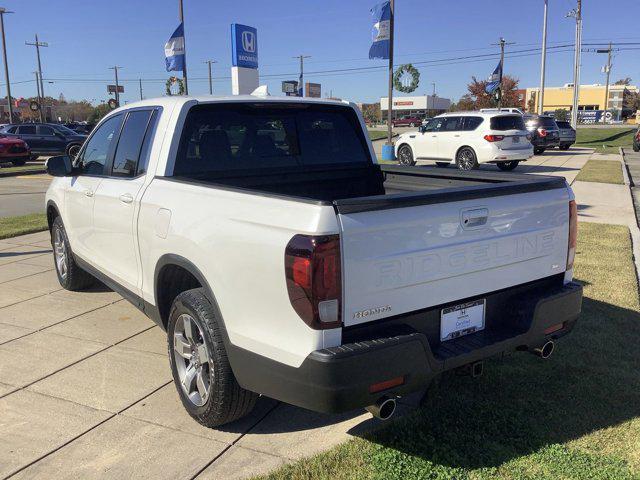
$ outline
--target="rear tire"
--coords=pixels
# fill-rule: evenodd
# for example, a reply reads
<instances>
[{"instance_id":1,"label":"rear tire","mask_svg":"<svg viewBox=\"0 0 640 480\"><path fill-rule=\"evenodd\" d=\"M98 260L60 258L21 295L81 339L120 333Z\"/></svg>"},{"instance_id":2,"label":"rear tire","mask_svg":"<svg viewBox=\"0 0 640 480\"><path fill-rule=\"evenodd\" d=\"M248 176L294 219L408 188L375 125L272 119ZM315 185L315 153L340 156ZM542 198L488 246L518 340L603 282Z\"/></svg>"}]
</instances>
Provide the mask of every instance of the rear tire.
<instances>
[{"instance_id":1,"label":"rear tire","mask_svg":"<svg viewBox=\"0 0 640 480\"><path fill-rule=\"evenodd\" d=\"M448 162L436 162L437 167L445 168L449 166L451 164Z\"/></svg>"},{"instance_id":2,"label":"rear tire","mask_svg":"<svg viewBox=\"0 0 640 480\"><path fill-rule=\"evenodd\" d=\"M258 395L241 387L238 383L231 368L223 341L221 319L201 287L180 293L174 300L170 312L168 326L168 348L172 373L178 393L187 412L199 423L208 427L214 427L235 421L249 414L254 408Z\"/></svg>"},{"instance_id":3,"label":"rear tire","mask_svg":"<svg viewBox=\"0 0 640 480\"><path fill-rule=\"evenodd\" d=\"M473 149L469 147L462 147L458 152L456 156L456 164L459 170L468 171L478 168L478 164L476 155Z\"/></svg>"},{"instance_id":4,"label":"rear tire","mask_svg":"<svg viewBox=\"0 0 640 480\"><path fill-rule=\"evenodd\" d=\"M515 169L518 165L520 161L508 161L506 162L498 162L497 165L500 170L505 171L511 171Z\"/></svg>"},{"instance_id":5,"label":"rear tire","mask_svg":"<svg viewBox=\"0 0 640 480\"><path fill-rule=\"evenodd\" d=\"M537 155L541 155L545 150L545 148L543 147L535 147L534 150L534 154Z\"/></svg>"},{"instance_id":6,"label":"rear tire","mask_svg":"<svg viewBox=\"0 0 640 480\"><path fill-rule=\"evenodd\" d=\"M398 162L400 165L411 166L415 165L416 163L414 159L411 147L408 145L402 145L398 151Z\"/></svg>"},{"instance_id":7,"label":"rear tire","mask_svg":"<svg viewBox=\"0 0 640 480\"><path fill-rule=\"evenodd\" d=\"M53 223L51 233L51 239L53 251L55 268L60 285L67 290L76 291L82 290L90 286L95 283L95 278L78 266L73 255L61 217L57 216Z\"/></svg>"},{"instance_id":8,"label":"rear tire","mask_svg":"<svg viewBox=\"0 0 640 480\"><path fill-rule=\"evenodd\" d=\"M560 145L559 148L560 150L564 150L565 151L569 149L570 147L570 145Z\"/></svg>"}]
</instances>

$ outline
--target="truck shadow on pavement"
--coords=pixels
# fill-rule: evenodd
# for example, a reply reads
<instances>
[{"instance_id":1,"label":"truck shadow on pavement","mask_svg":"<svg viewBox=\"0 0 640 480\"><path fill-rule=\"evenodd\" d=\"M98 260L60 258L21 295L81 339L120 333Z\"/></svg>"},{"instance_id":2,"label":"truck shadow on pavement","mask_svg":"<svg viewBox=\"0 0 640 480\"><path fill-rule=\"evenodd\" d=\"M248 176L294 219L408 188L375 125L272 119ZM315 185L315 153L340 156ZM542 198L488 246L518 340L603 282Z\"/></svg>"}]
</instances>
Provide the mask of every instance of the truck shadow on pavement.
<instances>
[{"instance_id":1,"label":"truck shadow on pavement","mask_svg":"<svg viewBox=\"0 0 640 480\"><path fill-rule=\"evenodd\" d=\"M581 318L571 335L557 341L557 351L549 360L542 360L532 355L520 353L486 362L484 376L478 379L449 375L444 378L436 392L420 409L385 428L362 436L370 441L443 466L469 468L497 467L510 460L530 454L550 445L559 444L591 434L599 438L588 440L592 449L605 444L623 449L624 445L610 445L611 441L626 441L597 431L621 424L640 416L640 376L637 371L640 360L640 350L637 345L640 334L640 312L585 298ZM633 430L630 426L629 434L620 434L630 440Z\"/></svg>"}]
</instances>

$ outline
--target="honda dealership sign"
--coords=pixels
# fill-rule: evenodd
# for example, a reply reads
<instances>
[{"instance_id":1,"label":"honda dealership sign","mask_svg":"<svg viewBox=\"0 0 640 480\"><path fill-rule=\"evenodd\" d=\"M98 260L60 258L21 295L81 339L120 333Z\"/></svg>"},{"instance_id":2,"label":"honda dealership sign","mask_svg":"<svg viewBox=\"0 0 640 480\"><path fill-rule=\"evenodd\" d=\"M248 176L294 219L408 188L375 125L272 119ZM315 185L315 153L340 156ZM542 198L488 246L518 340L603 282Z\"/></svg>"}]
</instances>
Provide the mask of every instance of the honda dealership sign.
<instances>
[{"instance_id":1,"label":"honda dealership sign","mask_svg":"<svg viewBox=\"0 0 640 480\"><path fill-rule=\"evenodd\" d=\"M258 68L258 53L257 32L256 28L239 24L231 24L232 40L232 66L256 69Z\"/></svg>"}]
</instances>

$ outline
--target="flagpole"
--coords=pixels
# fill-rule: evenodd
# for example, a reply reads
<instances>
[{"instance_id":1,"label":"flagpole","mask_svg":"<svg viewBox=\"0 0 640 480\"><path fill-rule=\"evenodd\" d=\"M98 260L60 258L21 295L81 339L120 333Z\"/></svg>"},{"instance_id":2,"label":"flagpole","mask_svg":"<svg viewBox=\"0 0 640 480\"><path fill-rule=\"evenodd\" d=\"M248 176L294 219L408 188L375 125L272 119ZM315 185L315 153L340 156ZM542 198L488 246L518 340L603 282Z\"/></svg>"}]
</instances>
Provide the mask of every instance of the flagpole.
<instances>
[{"instance_id":1,"label":"flagpole","mask_svg":"<svg viewBox=\"0 0 640 480\"><path fill-rule=\"evenodd\" d=\"M387 145L392 145L392 116L393 94L393 78L394 74L393 70L394 36L394 16L395 12L394 5L394 0L390 0L390 21L389 25L390 29L389 36L389 47L388 88L388 107L387 130Z\"/></svg>"},{"instance_id":2,"label":"flagpole","mask_svg":"<svg viewBox=\"0 0 640 480\"><path fill-rule=\"evenodd\" d=\"M183 74L183 78L185 93L185 95L188 95L188 85L187 72L186 49L186 36L184 32L184 25L183 4L183 0L179 0L179 13L180 21L183 27L183 41L184 51Z\"/></svg>"}]
</instances>

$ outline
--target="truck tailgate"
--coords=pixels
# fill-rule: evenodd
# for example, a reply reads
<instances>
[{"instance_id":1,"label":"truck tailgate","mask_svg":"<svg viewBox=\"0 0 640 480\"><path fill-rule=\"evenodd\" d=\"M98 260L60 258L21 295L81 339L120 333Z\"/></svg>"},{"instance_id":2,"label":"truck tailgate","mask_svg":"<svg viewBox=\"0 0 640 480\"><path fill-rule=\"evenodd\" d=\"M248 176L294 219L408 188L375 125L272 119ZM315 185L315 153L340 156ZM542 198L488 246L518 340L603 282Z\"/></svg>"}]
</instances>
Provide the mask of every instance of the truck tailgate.
<instances>
[{"instance_id":1,"label":"truck tailgate","mask_svg":"<svg viewBox=\"0 0 640 480\"><path fill-rule=\"evenodd\" d=\"M550 276L564 271L566 266L569 224L569 194L567 188L551 188L538 191L530 191L480 198L473 194L464 199L459 194L450 202L440 199L420 205L417 201L405 202L406 206L375 208L369 202L367 208L357 208L352 200L348 205L336 205L341 232L343 265L343 318L345 327L465 299Z\"/></svg>"}]
</instances>

